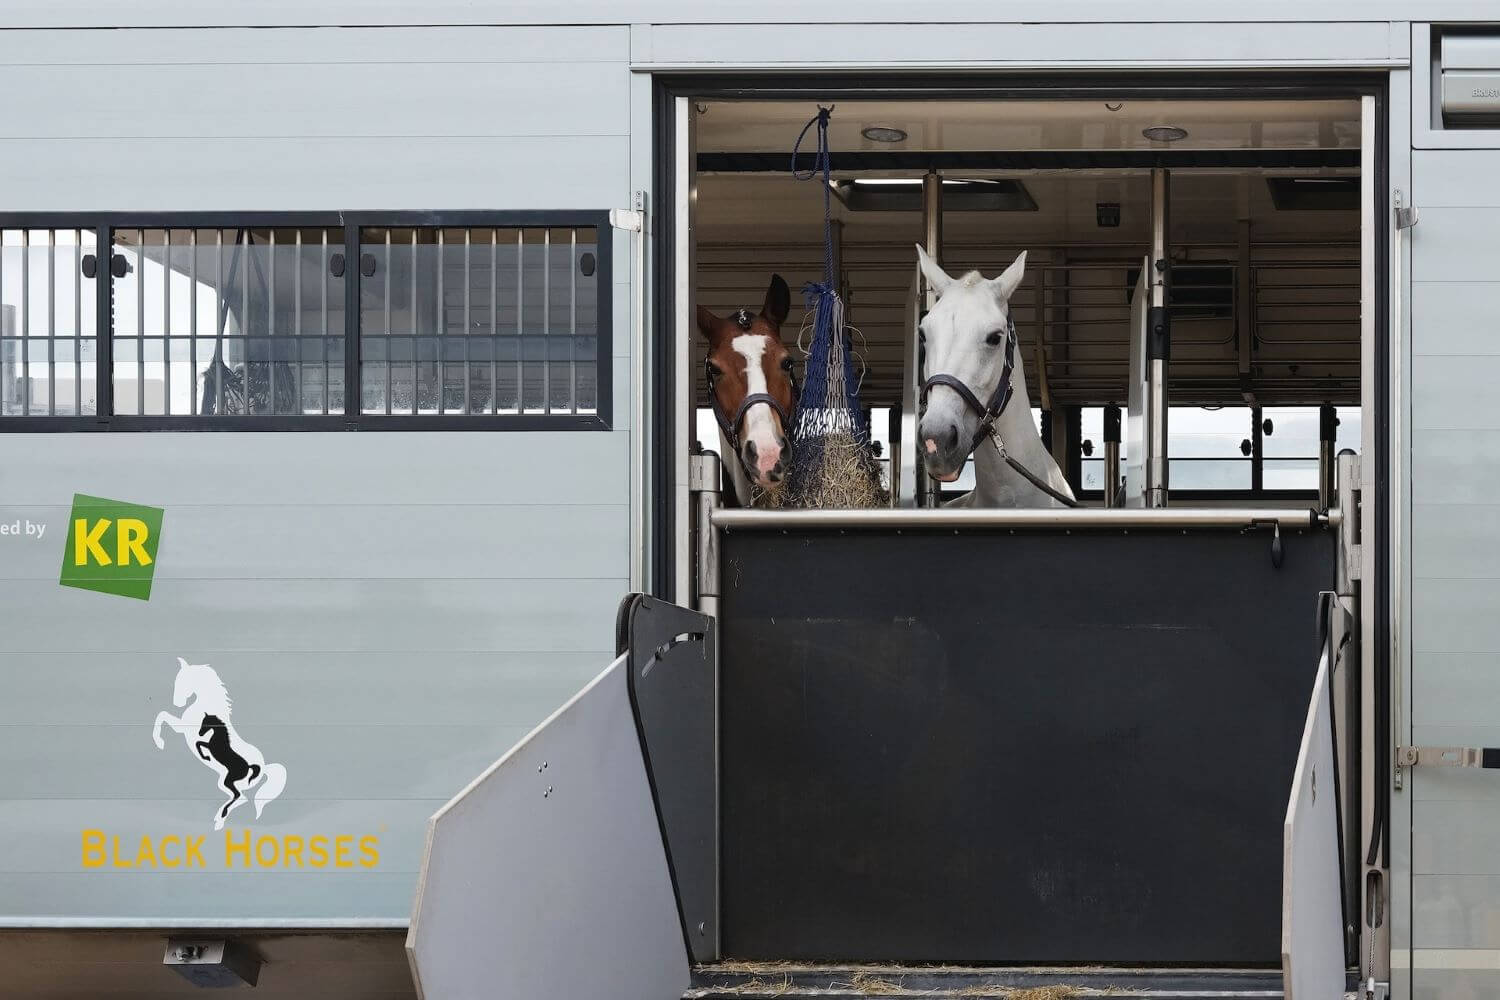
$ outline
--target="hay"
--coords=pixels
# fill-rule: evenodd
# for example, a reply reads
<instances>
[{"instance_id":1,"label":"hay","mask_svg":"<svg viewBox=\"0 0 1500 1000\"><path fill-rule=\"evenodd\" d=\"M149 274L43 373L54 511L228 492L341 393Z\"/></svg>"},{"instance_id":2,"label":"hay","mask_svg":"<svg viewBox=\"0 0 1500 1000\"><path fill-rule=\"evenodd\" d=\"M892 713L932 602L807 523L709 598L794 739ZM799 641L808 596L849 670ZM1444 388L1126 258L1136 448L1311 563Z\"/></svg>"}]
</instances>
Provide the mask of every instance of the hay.
<instances>
[{"instance_id":1,"label":"hay","mask_svg":"<svg viewBox=\"0 0 1500 1000\"><path fill-rule=\"evenodd\" d=\"M849 984L834 984L838 986L847 986L866 995L901 995L908 992L898 983L864 972L855 975Z\"/></svg>"},{"instance_id":2,"label":"hay","mask_svg":"<svg viewBox=\"0 0 1500 1000\"><path fill-rule=\"evenodd\" d=\"M821 435L805 460L794 459L792 480L785 492L784 506L809 509L865 509L885 506L888 496L880 484L880 471L866 438L862 440L846 431L835 431Z\"/></svg>"},{"instance_id":3,"label":"hay","mask_svg":"<svg viewBox=\"0 0 1500 1000\"><path fill-rule=\"evenodd\" d=\"M1063 985L1049 985L1037 987L1012 990L1008 995L1007 1000L1068 1000L1082 995L1082 991L1078 987Z\"/></svg>"}]
</instances>

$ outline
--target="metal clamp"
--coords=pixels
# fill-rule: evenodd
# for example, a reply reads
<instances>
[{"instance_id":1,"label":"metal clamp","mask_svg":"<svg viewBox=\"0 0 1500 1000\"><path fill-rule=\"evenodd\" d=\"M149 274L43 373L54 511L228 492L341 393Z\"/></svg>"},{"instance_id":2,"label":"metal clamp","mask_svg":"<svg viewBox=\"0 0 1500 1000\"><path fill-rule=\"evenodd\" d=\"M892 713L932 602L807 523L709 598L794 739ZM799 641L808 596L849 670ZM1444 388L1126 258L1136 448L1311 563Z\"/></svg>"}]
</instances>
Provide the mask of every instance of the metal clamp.
<instances>
[{"instance_id":1,"label":"metal clamp","mask_svg":"<svg viewBox=\"0 0 1500 1000\"><path fill-rule=\"evenodd\" d=\"M1397 760L1400 765L1408 767L1425 766L1465 767L1500 769L1500 748L1468 747L1410 747L1397 747Z\"/></svg>"}]
</instances>

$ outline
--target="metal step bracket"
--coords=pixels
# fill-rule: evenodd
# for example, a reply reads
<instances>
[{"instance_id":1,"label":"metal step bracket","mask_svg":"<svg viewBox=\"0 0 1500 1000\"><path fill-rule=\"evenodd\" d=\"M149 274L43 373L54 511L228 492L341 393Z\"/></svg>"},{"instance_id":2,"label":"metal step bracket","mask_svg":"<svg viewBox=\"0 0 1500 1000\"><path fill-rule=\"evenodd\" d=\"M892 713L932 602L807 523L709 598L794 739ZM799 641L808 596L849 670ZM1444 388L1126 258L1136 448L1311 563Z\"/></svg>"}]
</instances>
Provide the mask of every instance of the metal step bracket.
<instances>
[{"instance_id":1,"label":"metal step bracket","mask_svg":"<svg viewBox=\"0 0 1500 1000\"><path fill-rule=\"evenodd\" d=\"M1399 765L1408 767L1425 766L1462 767L1500 769L1500 748L1468 747L1425 747L1412 746L1397 748L1397 760Z\"/></svg>"}]
</instances>

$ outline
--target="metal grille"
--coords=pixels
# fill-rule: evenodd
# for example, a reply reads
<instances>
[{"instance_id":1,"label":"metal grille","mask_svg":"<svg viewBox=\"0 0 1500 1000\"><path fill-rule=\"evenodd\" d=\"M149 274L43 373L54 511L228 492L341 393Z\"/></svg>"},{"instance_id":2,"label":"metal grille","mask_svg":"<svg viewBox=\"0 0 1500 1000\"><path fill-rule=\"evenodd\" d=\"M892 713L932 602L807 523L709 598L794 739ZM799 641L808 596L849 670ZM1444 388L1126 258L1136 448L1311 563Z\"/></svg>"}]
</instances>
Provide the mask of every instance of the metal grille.
<instances>
[{"instance_id":1,"label":"metal grille","mask_svg":"<svg viewBox=\"0 0 1500 1000\"><path fill-rule=\"evenodd\" d=\"M1217 405L1242 401L1238 322L1250 323L1248 372L1258 398L1272 403L1359 402L1360 355L1358 243L1323 241L1317 244L1258 243L1249 259L1249 302L1237 302L1235 288L1242 264L1233 245L1200 243L1175 246L1171 382L1174 402ZM1011 300L1033 401L1039 401L1038 340L1052 400L1070 406L1125 400L1128 369L1130 299L1145 246L1086 244L1012 246L948 243L943 263L954 274L976 268L992 276L1009 264L1021 249L1030 250L1025 280ZM855 347L864 366L863 400L876 406L901 399L907 294L916 265L909 245L850 243L843 246L842 274L851 323L863 333ZM795 288L821 272L821 248L810 243L704 244L697 246L697 301L720 315L760 304L769 272L777 271ZM795 304L787 329L796 330L802 321ZM693 344L701 368L702 343Z\"/></svg>"},{"instance_id":2,"label":"metal grille","mask_svg":"<svg viewBox=\"0 0 1500 1000\"><path fill-rule=\"evenodd\" d=\"M147 416L257 416L342 413L344 405L344 280L334 275L333 257L343 252L343 230L331 228L138 228L113 231L113 386L115 414Z\"/></svg>"},{"instance_id":3,"label":"metal grille","mask_svg":"<svg viewBox=\"0 0 1500 1000\"><path fill-rule=\"evenodd\" d=\"M360 340L361 408L364 414L595 414L598 409L598 230L594 228L368 227L361 230Z\"/></svg>"},{"instance_id":4,"label":"metal grille","mask_svg":"<svg viewBox=\"0 0 1500 1000\"><path fill-rule=\"evenodd\" d=\"M96 377L97 341L96 279L85 276L85 260L96 256L96 238L93 229L0 229L0 416L83 416L97 413Z\"/></svg>"}]
</instances>

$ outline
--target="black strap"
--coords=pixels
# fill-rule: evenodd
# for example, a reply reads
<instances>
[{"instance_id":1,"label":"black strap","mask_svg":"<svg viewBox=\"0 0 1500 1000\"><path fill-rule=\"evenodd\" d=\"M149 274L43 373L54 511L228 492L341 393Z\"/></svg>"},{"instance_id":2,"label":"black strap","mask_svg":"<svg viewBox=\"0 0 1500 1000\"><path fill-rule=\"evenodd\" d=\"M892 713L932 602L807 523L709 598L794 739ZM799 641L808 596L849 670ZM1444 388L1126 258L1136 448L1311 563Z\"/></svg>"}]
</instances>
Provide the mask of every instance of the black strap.
<instances>
[{"instance_id":1,"label":"black strap","mask_svg":"<svg viewBox=\"0 0 1500 1000\"><path fill-rule=\"evenodd\" d=\"M783 431L789 443L794 440L792 416L774 397L764 393L753 393L746 396L731 419L724 411L717 397L713 367L705 360L705 373L711 407L715 419L731 449L738 454L742 448L738 430L751 406L763 404L771 406L781 418ZM800 401L800 389L794 372L788 372L794 412Z\"/></svg>"},{"instance_id":2,"label":"black strap","mask_svg":"<svg viewBox=\"0 0 1500 1000\"><path fill-rule=\"evenodd\" d=\"M970 410L980 415L980 423L968 450L972 452L990 432L994 424L1006 409L1014 393L1013 379L1016 337L1013 319L1008 316L1005 356L1001 376L987 406L983 404L968 386L954 376L944 373L937 373L927 378L922 385L920 402L924 409L932 387L940 385L947 387L958 393Z\"/></svg>"},{"instance_id":3,"label":"black strap","mask_svg":"<svg viewBox=\"0 0 1500 1000\"><path fill-rule=\"evenodd\" d=\"M1006 409L1014 393L1013 377L1016 335L1013 319L1007 316L1007 340L1003 367L1000 379L988 405L983 404L968 386L956 377L946 373L937 373L927 378L923 383L920 402L924 409L931 390L934 386L944 386L956 392L969 409L980 415L980 423L969 448L971 454L986 437L995 436L994 424ZM1008 454L996 435L996 445L1006 464L1038 489L1068 507L1080 507L1078 501L1059 492Z\"/></svg>"},{"instance_id":4,"label":"black strap","mask_svg":"<svg viewBox=\"0 0 1500 1000\"><path fill-rule=\"evenodd\" d=\"M1076 499L1066 496L1032 473L1007 453L1002 450L1002 455L1007 464L1026 479L1034 486L1054 499L1068 507L1076 508L1081 506Z\"/></svg>"}]
</instances>

